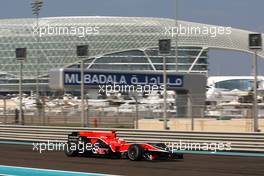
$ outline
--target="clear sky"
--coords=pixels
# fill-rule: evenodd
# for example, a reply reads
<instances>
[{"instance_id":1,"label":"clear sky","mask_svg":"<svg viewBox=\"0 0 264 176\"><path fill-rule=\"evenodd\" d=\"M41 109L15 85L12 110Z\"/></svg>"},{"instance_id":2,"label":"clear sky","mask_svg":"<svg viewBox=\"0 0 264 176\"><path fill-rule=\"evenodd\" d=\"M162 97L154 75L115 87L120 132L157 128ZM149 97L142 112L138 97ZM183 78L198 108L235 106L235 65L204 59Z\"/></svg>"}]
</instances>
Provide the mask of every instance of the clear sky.
<instances>
[{"instance_id":1,"label":"clear sky","mask_svg":"<svg viewBox=\"0 0 264 176\"><path fill-rule=\"evenodd\" d=\"M218 25L229 26L264 33L264 0L178 0L178 6L176 9L175 0L44 0L44 5L41 12L41 17L62 16L135 16L160 17L175 18L176 10L178 10L178 19L183 20ZM210 75L251 75L251 70L252 56L244 53L227 51L211 50L209 53L210 59L209 61ZM31 12L30 0L0 0L0 18L19 18L32 17ZM259 59L259 73L264 75L264 59Z\"/></svg>"}]
</instances>

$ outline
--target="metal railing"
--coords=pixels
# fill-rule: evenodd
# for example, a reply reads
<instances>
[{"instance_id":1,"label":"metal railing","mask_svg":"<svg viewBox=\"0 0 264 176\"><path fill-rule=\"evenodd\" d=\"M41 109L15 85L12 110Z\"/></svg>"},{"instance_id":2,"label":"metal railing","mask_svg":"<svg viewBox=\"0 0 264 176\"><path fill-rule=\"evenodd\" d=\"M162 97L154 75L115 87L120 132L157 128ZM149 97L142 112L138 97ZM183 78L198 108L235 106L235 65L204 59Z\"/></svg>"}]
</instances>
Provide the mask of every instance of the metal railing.
<instances>
[{"instance_id":1,"label":"metal railing","mask_svg":"<svg viewBox=\"0 0 264 176\"><path fill-rule=\"evenodd\" d=\"M168 101L167 110L167 119L173 121L171 129L182 130L189 130L191 131L204 129L204 131L209 131L216 126L216 131L235 131L239 132L248 131L253 131L252 103L245 103L237 108L238 104L216 104L204 105L203 98L200 94L191 97L182 95L174 100L172 98ZM122 102L117 99L111 99L111 101L93 101L89 100L85 103L87 107L86 108L84 123L84 127L117 128L133 128L137 127L143 129L149 129L141 126L142 120L146 119L156 121L152 129L156 129L156 125L163 119L163 103L160 103L162 99L145 100L136 105L135 102L124 101ZM81 114L80 103L78 99L73 98L69 100L50 98L41 109L37 109L34 103L28 99L29 104L25 103L23 117L23 125L29 125L66 126L82 126L81 119ZM0 124L19 124L17 105L13 99L0 99ZM213 120L211 119L230 121L228 128L222 129L222 123L215 123L213 128L211 123L208 124L200 120ZM259 107L259 129L263 131L264 107L260 102ZM179 124L177 120L181 118L186 127L183 128L184 124L179 127L174 125ZM242 119L240 124L231 122L231 120ZM188 124L184 122L184 119L189 120ZM200 125L204 123L206 125Z\"/></svg>"},{"instance_id":2,"label":"metal railing","mask_svg":"<svg viewBox=\"0 0 264 176\"><path fill-rule=\"evenodd\" d=\"M105 131L116 130L119 137L129 142L159 142L192 143L197 144L226 142L231 144L231 151L247 152L251 152L264 153L264 133L233 133L211 132L198 132L176 131L167 131L163 130L161 131L145 130L123 129L98 128L58 127L36 126L29 126L7 125L0 125L0 140L22 141L37 142L45 142L49 141L58 142L66 142L67 138L67 134L71 133L73 131L85 131L89 130L96 131Z\"/></svg>"}]
</instances>

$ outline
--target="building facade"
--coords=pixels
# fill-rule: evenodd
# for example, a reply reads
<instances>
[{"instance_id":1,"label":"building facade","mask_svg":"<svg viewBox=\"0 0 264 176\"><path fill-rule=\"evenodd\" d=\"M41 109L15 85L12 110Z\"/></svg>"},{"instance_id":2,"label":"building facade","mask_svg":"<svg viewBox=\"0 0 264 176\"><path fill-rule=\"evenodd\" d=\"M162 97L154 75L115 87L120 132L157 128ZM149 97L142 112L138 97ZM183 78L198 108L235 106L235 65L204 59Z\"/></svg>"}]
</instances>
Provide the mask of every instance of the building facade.
<instances>
[{"instance_id":1,"label":"building facade","mask_svg":"<svg viewBox=\"0 0 264 176\"><path fill-rule=\"evenodd\" d=\"M208 70L208 49L213 48L237 50L245 52L249 52L247 45L247 37L250 31L190 22L159 18L131 17L95 17L58 17L40 18L38 27L35 19L4 19L0 20L0 92L15 92L18 90L19 68L19 64L16 59L15 52L15 48L27 48L27 57L23 64L24 91L35 90L37 78L39 80L40 90L44 91L48 90L49 71L52 69L63 68L74 68L79 67L80 59L85 59L85 67L88 69L133 70L151 70L155 71L163 69L163 62L158 50L158 39L170 38L172 42L171 54L166 57L168 72L181 72L202 73L206 74ZM76 45L89 45L89 55L87 58L78 58L76 54ZM260 52L259 55L264 57L264 52ZM220 27L222 32L219 31Z\"/></svg>"}]
</instances>

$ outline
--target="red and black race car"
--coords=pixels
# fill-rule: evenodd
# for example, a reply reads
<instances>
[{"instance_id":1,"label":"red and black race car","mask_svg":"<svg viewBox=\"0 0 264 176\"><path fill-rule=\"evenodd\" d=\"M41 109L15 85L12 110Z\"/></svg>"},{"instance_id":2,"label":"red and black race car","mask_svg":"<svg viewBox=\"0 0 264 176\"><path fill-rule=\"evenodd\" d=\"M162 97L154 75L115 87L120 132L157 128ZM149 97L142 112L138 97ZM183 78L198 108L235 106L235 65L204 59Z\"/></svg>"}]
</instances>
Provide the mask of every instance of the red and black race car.
<instances>
[{"instance_id":1,"label":"red and black race car","mask_svg":"<svg viewBox=\"0 0 264 176\"><path fill-rule=\"evenodd\" d=\"M133 161L144 160L173 159L183 159L183 154L179 153L175 153L169 149L170 148L163 143L129 143L117 137L116 131L107 132L84 131L80 132L73 132L68 135L68 141L64 151L67 156L82 156L80 155L89 156L101 156L111 158L128 158Z\"/></svg>"}]
</instances>

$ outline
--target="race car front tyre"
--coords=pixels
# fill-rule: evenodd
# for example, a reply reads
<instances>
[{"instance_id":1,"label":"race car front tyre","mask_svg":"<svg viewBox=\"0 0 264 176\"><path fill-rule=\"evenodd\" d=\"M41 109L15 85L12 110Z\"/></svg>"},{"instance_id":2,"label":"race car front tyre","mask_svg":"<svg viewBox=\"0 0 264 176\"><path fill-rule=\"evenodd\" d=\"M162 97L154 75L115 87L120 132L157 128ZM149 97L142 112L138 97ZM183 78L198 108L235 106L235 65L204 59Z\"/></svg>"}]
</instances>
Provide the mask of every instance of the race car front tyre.
<instances>
[{"instance_id":1,"label":"race car front tyre","mask_svg":"<svg viewBox=\"0 0 264 176\"><path fill-rule=\"evenodd\" d=\"M72 143L70 143L68 142L65 147L64 150L65 155L69 157L73 157L78 155L78 151L75 147L75 150L73 146L72 148Z\"/></svg>"},{"instance_id":2,"label":"race car front tyre","mask_svg":"<svg viewBox=\"0 0 264 176\"><path fill-rule=\"evenodd\" d=\"M132 161L138 161L142 159L143 154L143 150L141 146L137 144L134 144L130 146L128 150L128 154L127 152L128 158Z\"/></svg>"}]
</instances>

